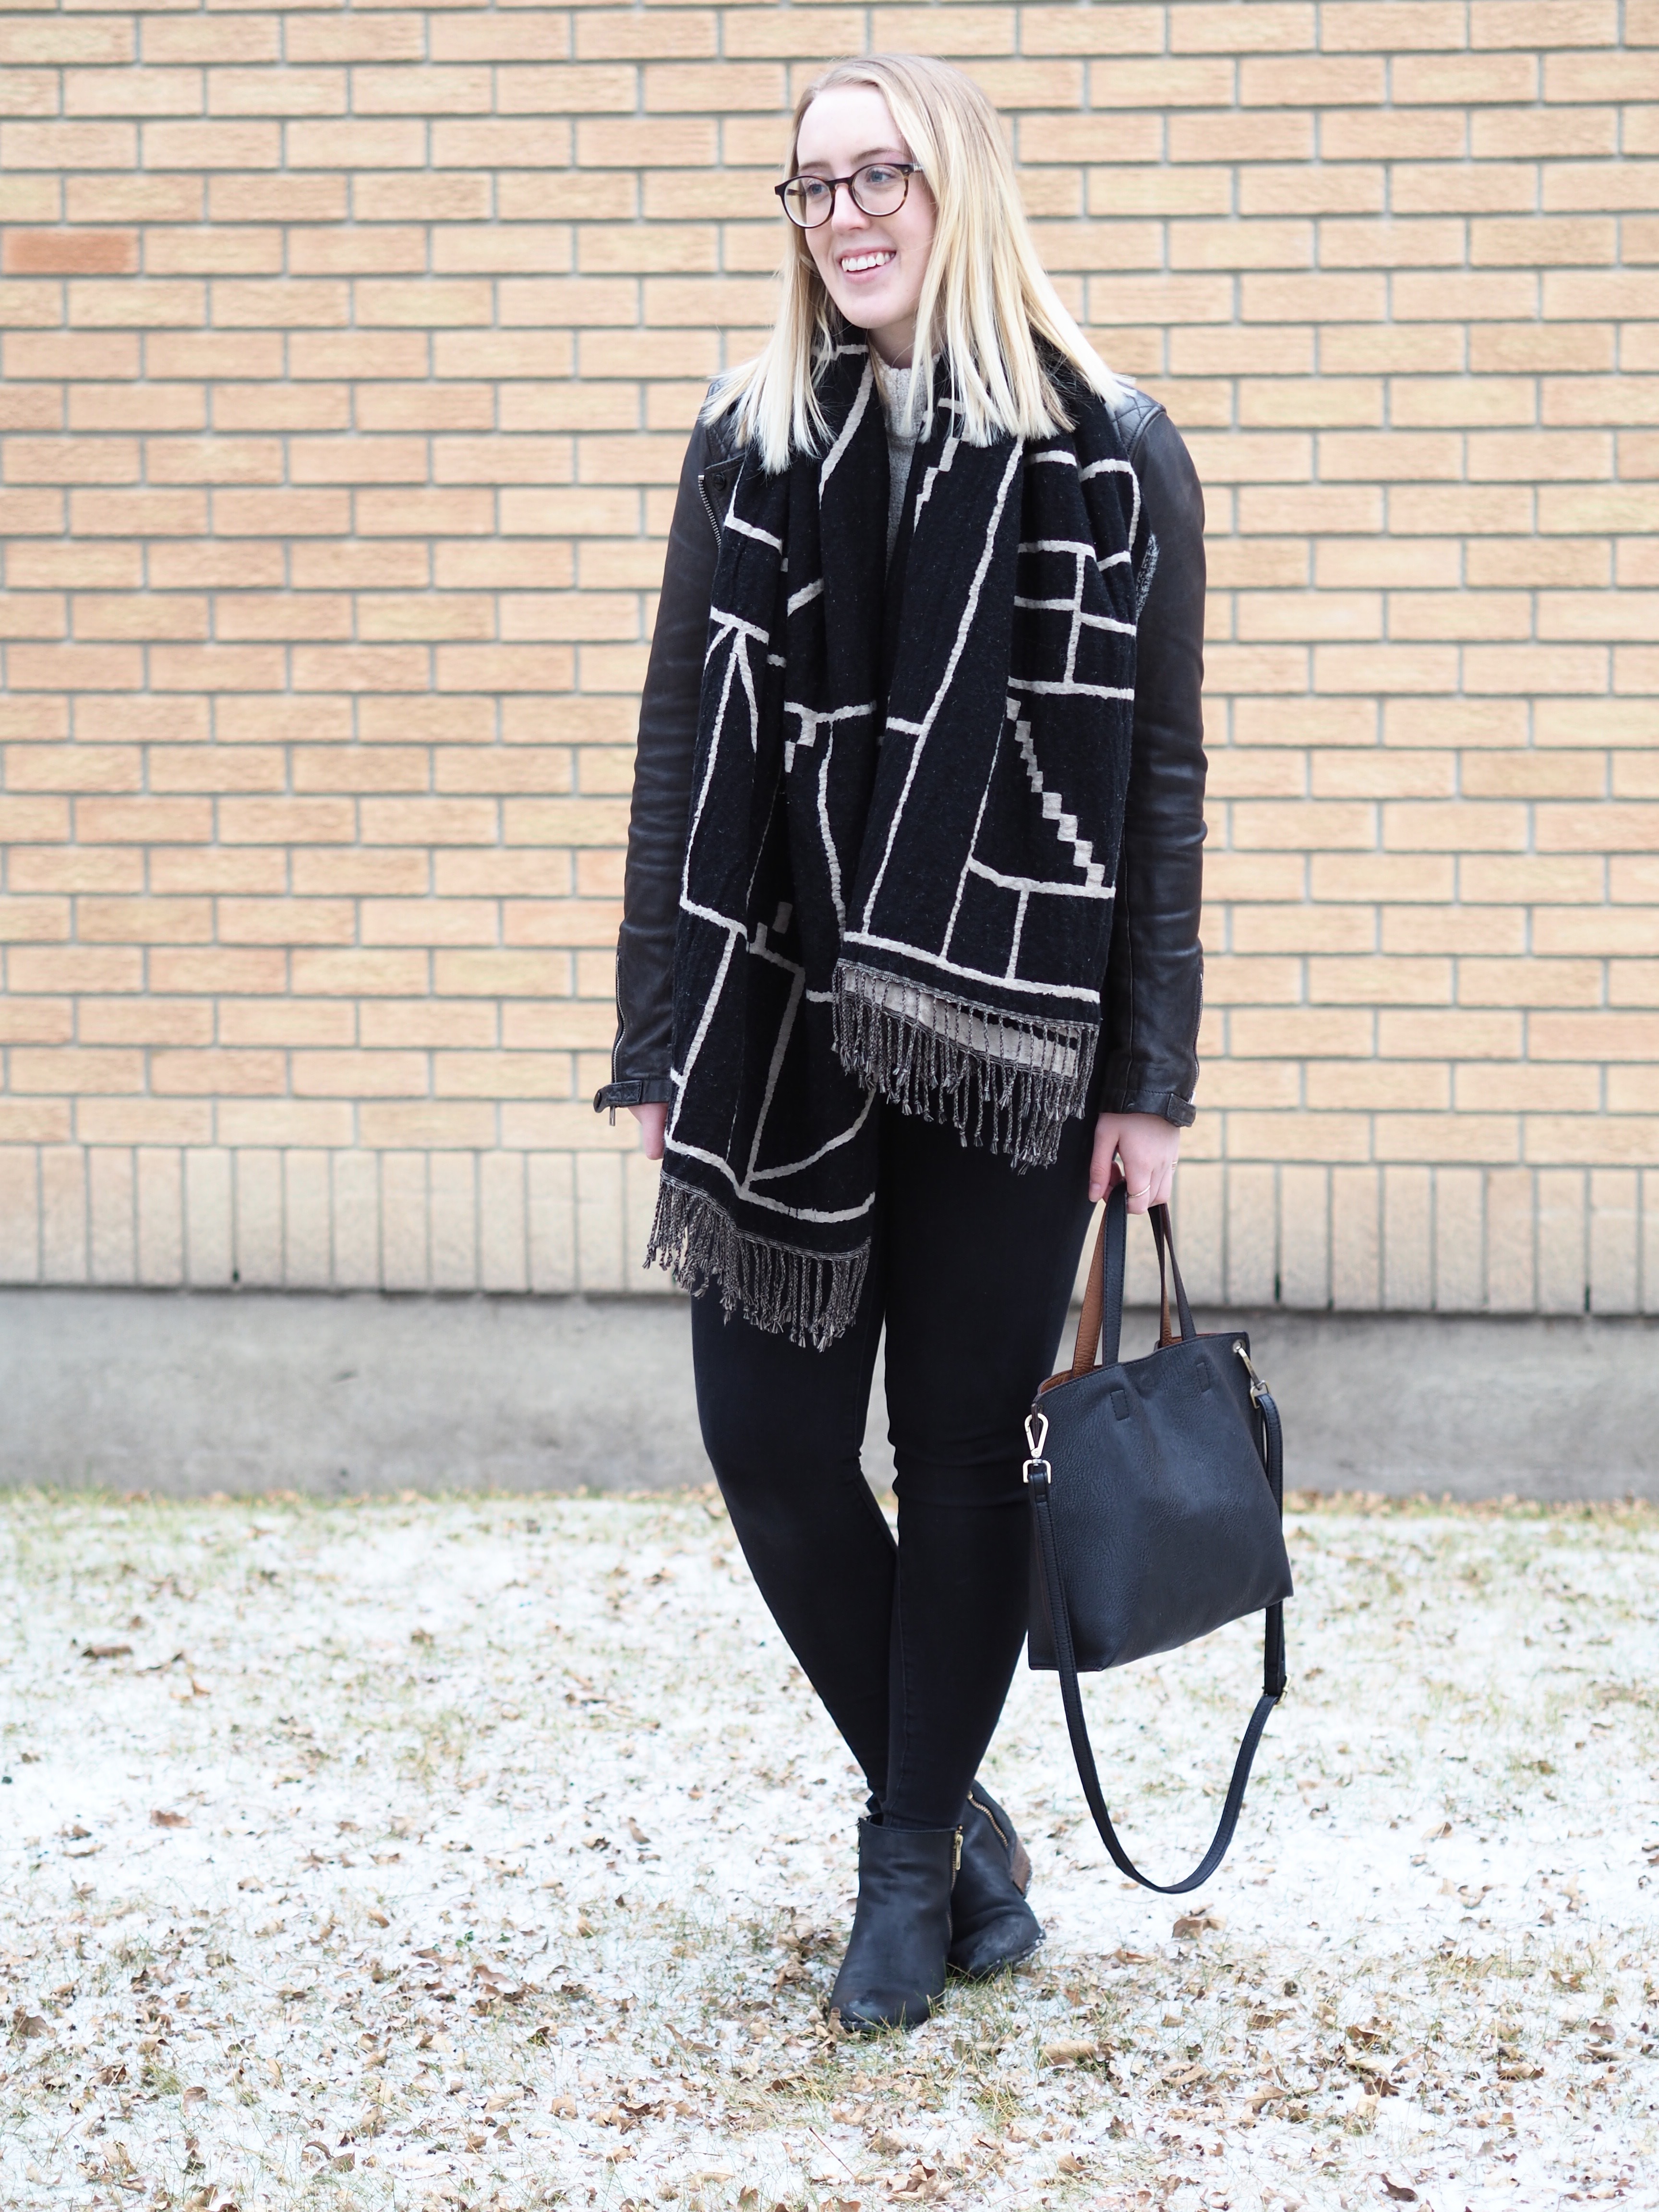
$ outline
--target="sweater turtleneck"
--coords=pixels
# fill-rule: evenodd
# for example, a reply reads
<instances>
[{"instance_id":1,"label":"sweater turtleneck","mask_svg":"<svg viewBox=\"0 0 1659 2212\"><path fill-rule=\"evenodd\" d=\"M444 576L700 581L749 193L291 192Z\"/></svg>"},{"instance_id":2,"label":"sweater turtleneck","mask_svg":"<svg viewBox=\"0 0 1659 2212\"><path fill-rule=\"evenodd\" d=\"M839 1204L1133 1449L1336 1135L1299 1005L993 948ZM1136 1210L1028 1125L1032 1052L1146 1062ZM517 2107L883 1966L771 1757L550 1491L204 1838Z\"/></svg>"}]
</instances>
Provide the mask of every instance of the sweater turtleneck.
<instances>
[{"instance_id":1,"label":"sweater turtleneck","mask_svg":"<svg viewBox=\"0 0 1659 2212\"><path fill-rule=\"evenodd\" d=\"M887 556L890 564L900 526L911 461L917 441L916 428L899 429L895 427L903 420L913 372L910 368L892 368L872 350L876 381L884 415L890 469L887 528Z\"/></svg>"}]
</instances>

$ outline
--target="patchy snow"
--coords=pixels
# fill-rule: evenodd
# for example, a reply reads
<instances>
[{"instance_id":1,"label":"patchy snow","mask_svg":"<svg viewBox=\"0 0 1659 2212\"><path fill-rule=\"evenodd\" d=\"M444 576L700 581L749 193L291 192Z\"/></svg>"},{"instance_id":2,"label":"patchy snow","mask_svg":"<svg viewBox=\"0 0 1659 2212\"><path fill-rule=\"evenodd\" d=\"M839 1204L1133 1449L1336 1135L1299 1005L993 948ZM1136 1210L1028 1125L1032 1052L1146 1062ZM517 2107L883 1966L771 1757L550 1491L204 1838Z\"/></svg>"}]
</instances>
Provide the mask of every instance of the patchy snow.
<instances>
[{"instance_id":1,"label":"patchy snow","mask_svg":"<svg viewBox=\"0 0 1659 2212\"><path fill-rule=\"evenodd\" d=\"M856 1778L752 1591L720 1510L708 1498L165 1504L13 1497L0 1505L0 2206L155 2208L723 2207L1170 2207L1181 2212L1418 2203L1437 2212L1605 2201L1659 2208L1655 1911L1658 1516L1645 1509L1462 1510L1340 1503L1292 1514L1291 1694L1270 1726L1234 1853L1197 1905L1130 1890L1106 1863L1081 1807L1052 1678L1021 1674L986 1774L1028 1837L1048 1945L1002 1984L954 1989L939 2018L911 2037L837 2043L822 2014L852 1901ZM1130 1844L1152 1870L1184 1871L1205 1838L1255 1687L1256 1638L1242 1626L1203 1647L1091 1685L1097 1749ZM1175 1916L1197 1910L1222 1923L1176 1941Z\"/></svg>"}]
</instances>

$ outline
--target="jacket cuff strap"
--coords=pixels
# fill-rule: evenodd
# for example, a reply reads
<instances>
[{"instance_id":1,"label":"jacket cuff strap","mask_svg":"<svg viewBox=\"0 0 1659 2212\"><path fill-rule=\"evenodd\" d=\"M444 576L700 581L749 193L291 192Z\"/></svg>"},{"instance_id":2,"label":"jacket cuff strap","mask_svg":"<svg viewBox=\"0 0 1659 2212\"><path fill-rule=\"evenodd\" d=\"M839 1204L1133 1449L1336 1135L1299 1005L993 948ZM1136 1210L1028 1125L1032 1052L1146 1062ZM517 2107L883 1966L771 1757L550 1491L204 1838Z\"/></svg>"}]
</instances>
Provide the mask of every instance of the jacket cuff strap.
<instances>
[{"instance_id":1,"label":"jacket cuff strap","mask_svg":"<svg viewBox=\"0 0 1659 2212\"><path fill-rule=\"evenodd\" d=\"M666 1075L617 1079L602 1086L595 1095L593 1107L595 1113L650 1103L669 1103L672 1096L672 1085Z\"/></svg>"},{"instance_id":2,"label":"jacket cuff strap","mask_svg":"<svg viewBox=\"0 0 1659 2212\"><path fill-rule=\"evenodd\" d=\"M1178 1128L1191 1126L1197 1117L1194 1103L1175 1089L1145 1087L1134 1090L1125 1085L1115 1097L1109 1091L1102 1097L1099 1111L1118 1114L1146 1114L1158 1115Z\"/></svg>"}]
</instances>

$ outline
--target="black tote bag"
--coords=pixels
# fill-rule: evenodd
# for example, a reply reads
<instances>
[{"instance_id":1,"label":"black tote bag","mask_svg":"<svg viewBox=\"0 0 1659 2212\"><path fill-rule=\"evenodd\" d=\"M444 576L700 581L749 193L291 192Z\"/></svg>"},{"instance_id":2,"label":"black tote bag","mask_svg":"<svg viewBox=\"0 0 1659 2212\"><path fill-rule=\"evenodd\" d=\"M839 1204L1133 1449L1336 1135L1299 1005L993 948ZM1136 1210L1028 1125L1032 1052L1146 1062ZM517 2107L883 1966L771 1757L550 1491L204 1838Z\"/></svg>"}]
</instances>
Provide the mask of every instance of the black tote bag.
<instances>
[{"instance_id":1,"label":"black tote bag","mask_svg":"<svg viewBox=\"0 0 1659 2212\"><path fill-rule=\"evenodd\" d=\"M1250 1361L1247 1333L1199 1335L1178 1269L1167 1207L1150 1212L1161 1270L1159 1345L1144 1359L1119 1363L1127 1216L1122 1183L1110 1194L1096 1244L1072 1364L1042 1385L1025 1425L1030 1455L1024 1465L1034 1520L1030 1665L1059 1672L1067 1725L1084 1792L1106 1849L1121 1871L1146 1887L1175 1895L1199 1887L1218 1868L1232 1838L1255 1753L1268 1716L1286 1686L1282 1607L1292 1588L1282 1527L1282 1441L1277 1407ZM1153 1883L1130 1862L1113 1828L1090 1745L1077 1675L1176 1648L1257 1610L1265 1610L1263 1690L1242 1741L1217 1833L1197 1869L1182 1882ZM1171 1327L1171 1281L1180 1334Z\"/></svg>"}]
</instances>

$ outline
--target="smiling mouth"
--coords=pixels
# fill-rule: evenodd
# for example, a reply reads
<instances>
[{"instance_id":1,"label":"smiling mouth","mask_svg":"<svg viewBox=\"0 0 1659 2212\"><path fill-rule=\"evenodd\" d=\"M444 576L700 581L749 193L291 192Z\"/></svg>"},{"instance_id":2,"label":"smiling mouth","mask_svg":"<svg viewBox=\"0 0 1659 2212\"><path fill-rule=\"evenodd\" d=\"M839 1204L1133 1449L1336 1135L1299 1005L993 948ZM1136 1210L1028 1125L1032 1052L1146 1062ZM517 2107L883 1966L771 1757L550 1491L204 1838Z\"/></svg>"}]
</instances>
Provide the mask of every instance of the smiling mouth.
<instances>
[{"instance_id":1,"label":"smiling mouth","mask_svg":"<svg viewBox=\"0 0 1659 2212\"><path fill-rule=\"evenodd\" d=\"M842 257L839 266L844 274L855 275L884 267L897 258L896 252L890 248L861 252Z\"/></svg>"}]
</instances>

